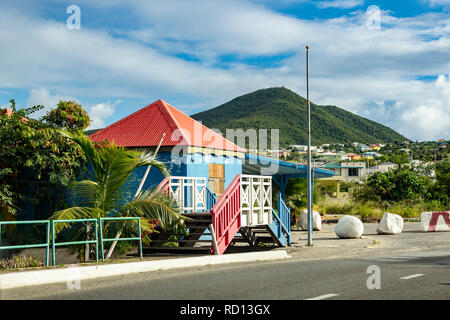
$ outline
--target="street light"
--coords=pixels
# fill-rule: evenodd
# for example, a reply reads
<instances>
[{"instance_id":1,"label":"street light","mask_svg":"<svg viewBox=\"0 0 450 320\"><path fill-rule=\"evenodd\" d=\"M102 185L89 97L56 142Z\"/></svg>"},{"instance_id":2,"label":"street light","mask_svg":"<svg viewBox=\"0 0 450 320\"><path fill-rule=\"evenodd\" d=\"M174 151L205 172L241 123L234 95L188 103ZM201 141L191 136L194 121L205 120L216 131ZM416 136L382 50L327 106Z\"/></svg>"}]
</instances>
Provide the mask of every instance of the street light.
<instances>
[{"instance_id":1,"label":"street light","mask_svg":"<svg viewBox=\"0 0 450 320\"><path fill-rule=\"evenodd\" d=\"M307 127L308 125L307 132L308 145L307 158L307 205L308 227L308 240L307 242L308 246L312 246L312 231L313 227L312 218L312 201L311 178L311 127L310 110L309 87L309 47L307 44L306 49L306 76L307 98Z\"/></svg>"}]
</instances>

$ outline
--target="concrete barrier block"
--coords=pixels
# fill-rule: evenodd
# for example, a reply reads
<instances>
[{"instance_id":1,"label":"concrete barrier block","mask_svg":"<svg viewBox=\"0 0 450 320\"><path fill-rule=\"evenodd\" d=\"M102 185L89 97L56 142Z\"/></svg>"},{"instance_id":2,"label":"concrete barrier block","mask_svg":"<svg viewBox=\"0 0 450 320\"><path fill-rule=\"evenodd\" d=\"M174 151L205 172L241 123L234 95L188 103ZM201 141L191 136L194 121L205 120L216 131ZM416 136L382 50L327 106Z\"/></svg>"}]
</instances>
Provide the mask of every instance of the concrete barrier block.
<instances>
[{"instance_id":1,"label":"concrete barrier block","mask_svg":"<svg viewBox=\"0 0 450 320\"><path fill-rule=\"evenodd\" d=\"M450 231L450 211L441 211L437 212L421 212L421 230L425 232L444 231Z\"/></svg>"}]
</instances>

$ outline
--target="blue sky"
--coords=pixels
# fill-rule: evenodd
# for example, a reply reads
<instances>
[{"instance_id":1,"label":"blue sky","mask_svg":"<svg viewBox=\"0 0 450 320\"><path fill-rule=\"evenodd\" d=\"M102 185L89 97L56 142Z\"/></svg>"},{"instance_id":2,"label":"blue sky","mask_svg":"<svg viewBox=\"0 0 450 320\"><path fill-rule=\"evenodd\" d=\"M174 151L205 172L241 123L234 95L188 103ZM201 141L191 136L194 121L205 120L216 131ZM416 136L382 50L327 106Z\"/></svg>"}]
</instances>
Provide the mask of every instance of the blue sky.
<instances>
[{"instance_id":1,"label":"blue sky","mask_svg":"<svg viewBox=\"0 0 450 320\"><path fill-rule=\"evenodd\" d=\"M49 110L61 99L75 99L87 109L93 121L92 127L104 127L160 98L190 115L221 104L243 94L262 88L284 86L305 97L305 44L311 45L311 100L318 104L332 104L391 127L413 140L450 139L450 0L406 0L394 1L330 0L311 1L299 0L195 0L154 0L150 1L128 0L70 0L17 1L3 0L0 5L0 104L4 108L12 97L21 105L45 104ZM76 4L81 10L81 29L68 30L66 8Z\"/></svg>"}]
</instances>

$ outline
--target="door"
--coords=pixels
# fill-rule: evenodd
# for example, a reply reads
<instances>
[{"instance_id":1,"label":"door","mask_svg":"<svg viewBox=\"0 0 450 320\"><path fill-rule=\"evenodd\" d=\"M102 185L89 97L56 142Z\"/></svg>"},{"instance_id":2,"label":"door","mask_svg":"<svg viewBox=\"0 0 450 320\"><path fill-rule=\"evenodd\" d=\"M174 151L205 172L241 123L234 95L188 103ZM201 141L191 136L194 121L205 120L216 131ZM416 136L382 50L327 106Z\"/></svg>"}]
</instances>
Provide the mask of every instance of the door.
<instances>
[{"instance_id":1,"label":"door","mask_svg":"<svg viewBox=\"0 0 450 320\"><path fill-rule=\"evenodd\" d=\"M224 175L224 165L222 164L209 164L209 187L211 191L211 192L216 194L218 199L220 198L224 191L225 178Z\"/></svg>"}]
</instances>

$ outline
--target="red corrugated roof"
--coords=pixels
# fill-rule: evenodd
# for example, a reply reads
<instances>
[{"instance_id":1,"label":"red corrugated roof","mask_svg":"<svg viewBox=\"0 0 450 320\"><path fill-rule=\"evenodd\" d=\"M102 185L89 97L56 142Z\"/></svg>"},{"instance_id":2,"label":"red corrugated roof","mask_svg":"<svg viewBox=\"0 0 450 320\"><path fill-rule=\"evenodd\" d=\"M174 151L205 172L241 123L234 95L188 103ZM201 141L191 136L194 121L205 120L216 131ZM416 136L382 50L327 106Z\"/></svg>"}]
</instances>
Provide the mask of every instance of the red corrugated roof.
<instances>
[{"instance_id":1,"label":"red corrugated roof","mask_svg":"<svg viewBox=\"0 0 450 320\"><path fill-rule=\"evenodd\" d=\"M164 132L165 136L161 146L173 146L177 145L202 147L215 149L245 152L245 150L226 139L162 100L158 100L151 104L122 119L107 127L96 132L90 136L91 140L95 142L100 142L106 140L113 142L118 145L126 147L146 147L157 146Z\"/></svg>"}]
</instances>

